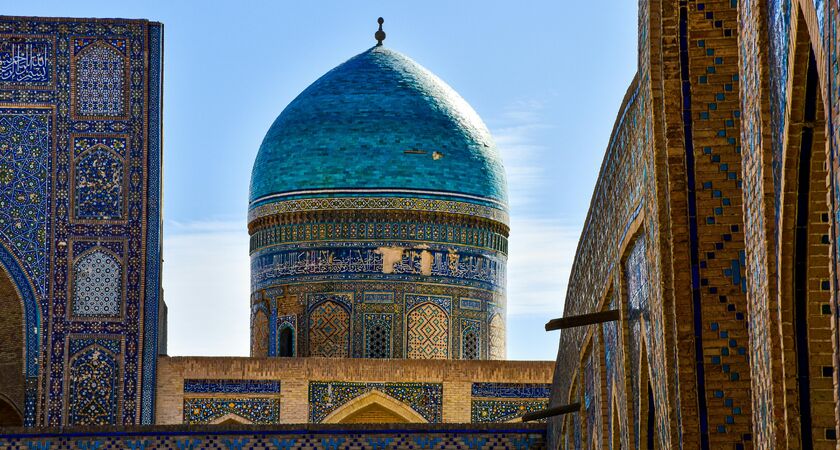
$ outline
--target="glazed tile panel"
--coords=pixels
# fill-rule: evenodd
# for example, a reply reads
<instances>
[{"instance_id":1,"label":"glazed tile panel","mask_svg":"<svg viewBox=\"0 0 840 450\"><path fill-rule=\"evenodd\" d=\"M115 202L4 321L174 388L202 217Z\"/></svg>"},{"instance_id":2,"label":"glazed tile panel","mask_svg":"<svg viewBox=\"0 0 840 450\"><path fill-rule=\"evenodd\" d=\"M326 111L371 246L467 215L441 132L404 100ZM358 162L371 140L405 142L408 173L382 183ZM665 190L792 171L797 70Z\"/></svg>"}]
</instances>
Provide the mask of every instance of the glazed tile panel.
<instances>
[{"instance_id":1,"label":"glazed tile panel","mask_svg":"<svg viewBox=\"0 0 840 450\"><path fill-rule=\"evenodd\" d=\"M245 450L310 450L371 449L376 450L413 448L418 449L474 449L541 450L546 448L544 428L532 426L519 426L478 427L470 430L455 429L444 426L429 428L389 428L385 430L344 430L340 433L330 430L299 429L292 427L254 431L248 430L224 431L214 428L193 426L165 433L145 431L118 433L75 433L71 436L42 436L35 434L5 436L0 438L0 447L12 450L38 449L61 450L96 449L166 450L171 449L195 450L204 449Z\"/></svg>"},{"instance_id":2,"label":"glazed tile panel","mask_svg":"<svg viewBox=\"0 0 840 450\"><path fill-rule=\"evenodd\" d=\"M321 382L311 381L309 385L309 422L314 423L320 423L331 413L351 401L369 392L377 391L407 405L426 420L431 423L442 423L443 385L439 383L376 383L354 382Z\"/></svg>"},{"instance_id":3,"label":"glazed tile panel","mask_svg":"<svg viewBox=\"0 0 840 450\"><path fill-rule=\"evenodd\" d=\"M514 421L526 413L537 411L547 407L550 393L550 385L544 384L510 383L477 382L472 384L471 416L473 423L497 423Z\"/></svg>"},{"instance_id":4,"label":"glazed tile panel","mask_svg":"<svg viewBox=\"0 0 840 450\"><path fill-rule=\"evenodd\" d=\"M212 424L232 418L238 422L245 422L255 424L277 424L280 420L280 381L265 380L204 379L184 379L183 424Z\"/></svg>"},{"instance_id":5,"label":"glazed tile panel","mask_svg":"<svg viewBox=\"0 0 840 450\"><path fill-rule=\"evenodd\" d=\"M399 279L417 281L429 281L455 284L493 290L503 290L506 280L505 257L497 253L471 248L425 244L402 247L398 242L376 242L365 245L358 242L328 242L313 248L305 245L274 247L253 253L251 262L252 290L264 289L274 285L301 281L338 280L351 278L370 279ZM388 260L391 249L398 252L396 260ZM424 259L430 259L430 267L424 267Z\"/></svg>"},{"instance_id":6,"label":"glazed tile panel","mask_svg":"<svg viewBox=\"0 0 840 450\"><path fill-rule=\"evenodd\" d=\"M135 424L152 422L159 294L160 106L161 25L139 20L85 20L0 17L0 186L0 259L24 298L26 373L25 424L32 425L97 424ZM94 385L81 382L85 380L100 380L110 393L92 409ZM120 341L119 352L94 342ZM78 342L91 342L90 346L79 346Z\"/></svg>"},{"instance_id":7,"label":"glazed tile panel","mask_svg":"<svg viewBox=\"0 0 840 450\"><path fill-rule=\"evenodd\" d=\"M644 158L650 150L644 127L646 119L644 90L639 80L634 80L626 95L607 149L572 271L566 302L566 315L575 315L595 311L594 299L602 298L604 291L623 292L620 286L624 283L618 275L622 255L618 254L621 243L629 238L641 243L647 239L646 234L655 231L649 226L637 235L633 235L632 224L642 214L648 214L645 184L652 180L643 174L652 172L649 159ZM554 384L552 388L552 404L566 404L576 401L567 394L580 383L578 372L583 365L581 359L583 334L581 329L570 329L562 333ZM611 398L617 398L622 405L636 400L638 391L627 392L623 363L607 365L607 378L615 381L610 384ZM566 431L570 446L582 439L580 419L570 417ZM632 420L623 420L619 433L623 442L630 442L635 436ZM619 331L607 341L606 353L612 355L621 354L621 346L614 346L624 331ZM626 335L634 348L638 348L642 339L647 337L639 327ZM549 421L553 442L562 442L559 435L561 421ZM642 251L639 269L646 274L652 272L648 266L650 256ZM597 394L587 392L578 400L584 403L587 394L592 401ZM640 365L635 364L629 367L634 376ZM618 300L620 308L627 300ZM654 194L654 188L646 190ZM577 378L575 385L570 383Z\"/></svg>"},{"instance_id":8,"label":"glazed tile panel","mask_svg":"<svg viewBox=\"0 0 840 450\"><path fill-rule=\"evenodd\" d=\"M401 189L441 198L470 196L472 202L493 205L505 204L507 200L505 175L498 152L488 130L476 113L455 91L430 72L406 56L384 46L377 46L355 56L318 79L286 107L268 131L256 159L252 176L250 199L253 205L270 200L272 195L297 196L353 196L364 190L380 189L391 192L380 194L388 197ZM347 190L348 194L317 193L324 190Z\"/></svg>"}]
</instances>

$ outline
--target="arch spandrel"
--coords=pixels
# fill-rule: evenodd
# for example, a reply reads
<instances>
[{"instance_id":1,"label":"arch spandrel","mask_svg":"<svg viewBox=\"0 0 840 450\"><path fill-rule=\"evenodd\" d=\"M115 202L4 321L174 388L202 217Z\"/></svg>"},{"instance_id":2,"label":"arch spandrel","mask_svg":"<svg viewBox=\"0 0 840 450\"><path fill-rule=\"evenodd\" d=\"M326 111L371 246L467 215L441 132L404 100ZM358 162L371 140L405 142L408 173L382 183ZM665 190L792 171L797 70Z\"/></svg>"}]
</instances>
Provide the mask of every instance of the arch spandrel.
<instances>
[{"instance_id":1,"label":"arch spandrel","mask_svg":"<svg viewBox=\"0 0 840 450\"><path fill-rule=\"evenodd\" d=\"M355 398L331 413L321 423L425 423L429 422L408 405L381 392L374 390Z\"/></svg>"}]
</instances>

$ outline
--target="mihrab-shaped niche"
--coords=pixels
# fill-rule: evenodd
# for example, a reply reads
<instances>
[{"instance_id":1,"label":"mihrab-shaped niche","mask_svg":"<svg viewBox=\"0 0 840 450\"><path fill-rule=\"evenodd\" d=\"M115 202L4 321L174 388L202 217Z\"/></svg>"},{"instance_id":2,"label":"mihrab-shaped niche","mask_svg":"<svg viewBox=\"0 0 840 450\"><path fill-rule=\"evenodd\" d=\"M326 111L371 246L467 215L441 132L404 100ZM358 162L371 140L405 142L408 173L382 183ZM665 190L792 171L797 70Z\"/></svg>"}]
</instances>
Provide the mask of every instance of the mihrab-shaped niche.
<instances>
[{"instance_id":1,"label":"mihrab-shaped niche","mask_svg":"<svg viewBox=\"0 0 840 450\"><path fill-rule=\"evenodd\" d=\"M118 119L127 117L128 106L127 87L128 69L127 42L123 39L103 39L77 38L74 42L72 71L73 83L73 112L76 117L82 119Z\"/></svg>"},{"instance_id":2,"label":"mihrab-shaped niche","mask_svg":"<svg viewBox=\"0 0 840 450\"><path fill-rule=\"evenodd\" d=\"M125 219L125 197L124 193L125 185L124 162L122 157L104 144L96 144L81 153L75 158L73 170L73 181L74 219L83 221L96 220L120 220Z\"/></svg>"},{"instance_id":3,"label":"mihrab-shaped niche","mask_svg":"<svg viewBox=\"0 0 840 450\"><path fill-rule=\"evenodd\" d=\"M505 335L505 323L500 313L493 313L493 314L489 322L489 345L488 354L490 360L503 360L506 358Z\"/></svg>"},{"instance_id":4,"label":"mihrab-shaped niche","mask_svg":"<svg viewBox=\"0 0 840 450\"><path fill-rule=\"evenodd\" d=\"M426 302L415 307L407 316L407 356L411 359L447 359L449 354L449 318L444 309L434 303Z\"/></svg>"},{"instance_id":5,"label":"mihrab-shaped niche","mask_svg":"<svg viewBox=\"0 0 840 450\"><path fill-rule=\"evenodd\" d=\"M350 328L350 314L339 303L329 300L321 303L312 310L309 317L309 334L310 356L335 357L345 358L349 356Z\"/></svg>"},{"instance_id":6,"label":"mihrab-shaped niche","mask_svg":"<svg viewBox=\"0 0 840 450\"><path fill-rule=\"evenodd\" d=\"M475 320L462 319L461 331L462 339L461 358L467 360L476 360L481 359L480 328L480 322Z\"/></svg>"},{"instance_id":7,"label":"mihrab-shaped niche","mask_svg":"<svg viewBox=\"0 0 840 450\"><path fill-rule=\"evenodd\" d=\"M100 345L94 344L82 350L72 357L70 364L68 403L68 425L89 426L116 425L118 418L118 385L119 365L117 355Z\"/></svg>"},{"instance_id":8,"label":"mihrab-shaped niche","mask_svg":"<svg viewBox=\"0 0 840 450\"><path fill-rule=\"evenodd\" d=\"M122 310L122 265L114 254L101 248L96 248L85 253L76 260L73 266L73 295L72 312L75 317L120 317Z\"/></svg>"}]
</instances>

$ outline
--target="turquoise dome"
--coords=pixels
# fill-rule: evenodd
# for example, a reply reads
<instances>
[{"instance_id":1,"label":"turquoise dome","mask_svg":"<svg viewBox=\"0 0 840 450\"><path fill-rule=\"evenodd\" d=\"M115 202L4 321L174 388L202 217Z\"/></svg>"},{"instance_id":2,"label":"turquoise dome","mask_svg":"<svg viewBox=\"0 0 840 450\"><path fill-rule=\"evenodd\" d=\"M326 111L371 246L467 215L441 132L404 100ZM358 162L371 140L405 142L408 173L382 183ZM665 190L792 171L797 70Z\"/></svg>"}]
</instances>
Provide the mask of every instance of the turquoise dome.
<instances>
[{"instance_id":1,"label":"turquoise dome","mask_svg":"<svg viewBox=\"0 0 840 450\"><path fill-rule=\"evenodd\" d=\"M351 196L390 196L452 199L507 209L506 181L501 159L489 131L477 114L454 90L433 74L403 54L378 45L350 59L319 78L288 105L272 124L261 145L253 168L250 190L250 207L293 198Z\"/></svg>"}]
</instances>

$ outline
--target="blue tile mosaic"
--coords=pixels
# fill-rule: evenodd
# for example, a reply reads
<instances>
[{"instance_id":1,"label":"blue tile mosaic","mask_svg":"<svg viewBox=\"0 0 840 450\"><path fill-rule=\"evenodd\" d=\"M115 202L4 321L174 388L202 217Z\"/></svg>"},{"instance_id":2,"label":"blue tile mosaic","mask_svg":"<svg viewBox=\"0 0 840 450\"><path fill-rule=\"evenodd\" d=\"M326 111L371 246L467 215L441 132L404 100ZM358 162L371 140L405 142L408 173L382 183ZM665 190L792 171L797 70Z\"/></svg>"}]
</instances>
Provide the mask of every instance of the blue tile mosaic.
<instances>
[{"instance_id":1,"label":"blue tile mosaic","mask_svg":"<svg viewBox=\"0 0 840 450\"><path fill-rule=\"evenodd\" d=\"M255 203L264 202L273 194L324 195L320 190L341 190L351 196L374 191L379 195L395 195L400 190L441 197L454 196L465 201L487 203L504 209L507 199L505 178L500 158L490 134L475 112L445 83L404 55L378 45L358 55L330 71L305 90L281 113L264 138L252 174L250 200ZM466 184L458 180L470 179Z\"/></svg>"},{"instance_id":2,"label":"blue tile mosaic","mask_svg":"<svg viewBox=\"0 0 840 450\"><path fill-rule=\"evenodd\" d=\"M184 379L184 393L213 393L236 394L280 394L280 381L268 380L243 380L221 379Z\"/></svg>"}]
</instances>

